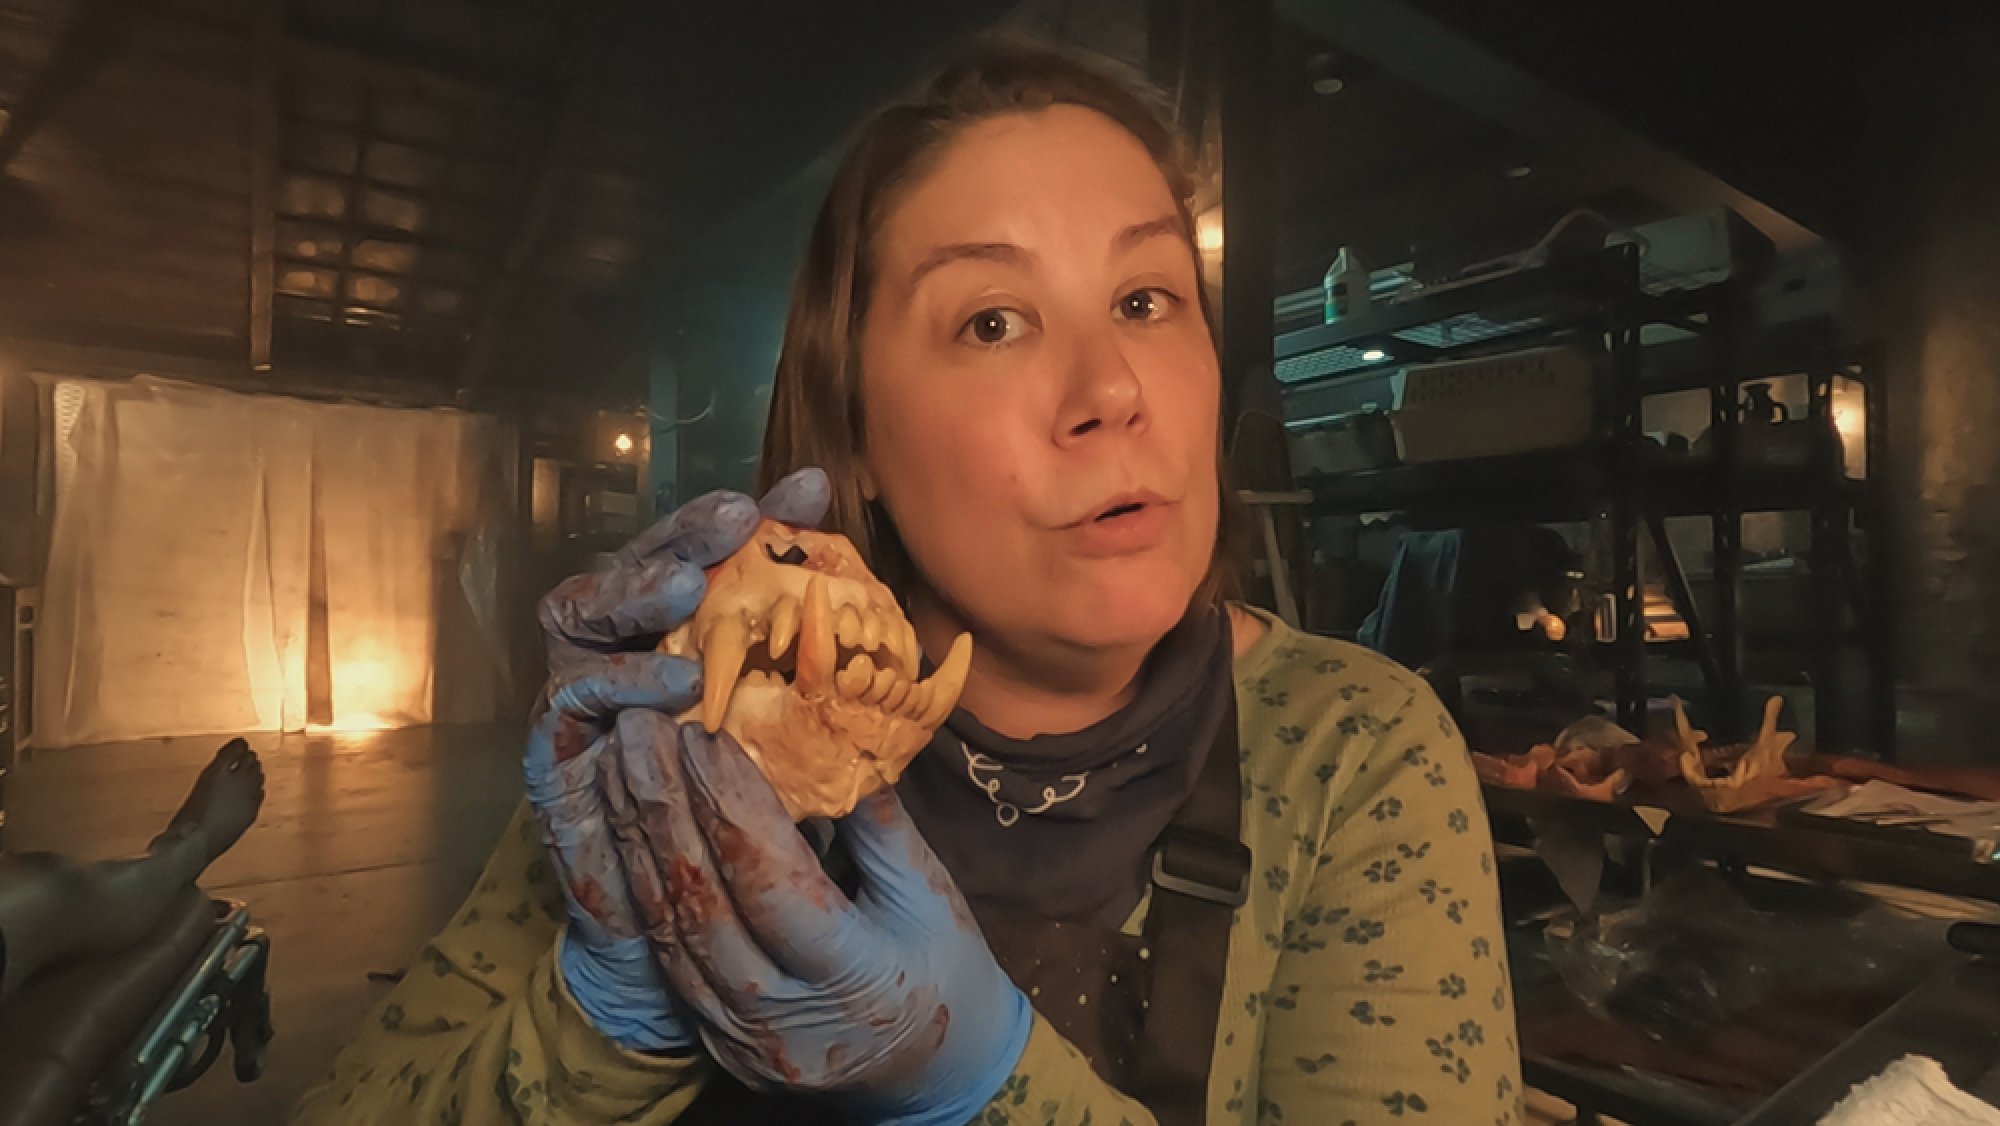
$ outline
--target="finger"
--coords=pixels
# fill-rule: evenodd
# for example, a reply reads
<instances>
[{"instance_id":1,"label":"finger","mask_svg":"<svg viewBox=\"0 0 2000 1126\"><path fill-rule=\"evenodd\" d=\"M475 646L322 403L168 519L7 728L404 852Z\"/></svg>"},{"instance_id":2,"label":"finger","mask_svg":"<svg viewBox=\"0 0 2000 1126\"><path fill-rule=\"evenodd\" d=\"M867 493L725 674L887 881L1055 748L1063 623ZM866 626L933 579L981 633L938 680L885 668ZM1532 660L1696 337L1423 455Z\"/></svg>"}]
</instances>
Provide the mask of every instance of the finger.
<instances>
[{"instance_id":1,"label":"finger","mask_svg":"<svg viewBox=\"0 0 2000 1126\"><path fill-rule=\"evenodd\" d=\"M681 731L690 807L739 917L779 965L809 982L849 979L879 947L866 921L821 869L816 856L756 766L725 731L712 736L696 725L685 725Z\"/></svg>"},{"instance_id":2,"label":"finger","mask_svg":"<svg viewBox=\"0 0 2000 1126\"><path fill-rule=\"evenodd\" d=\"M556 766L580 754L607 731L612 717L624 709L646 709L674 713L690 709L700 698L703 685L700 664L684 658L660 654L617 654L591 658L583 670L546 688L532 721L524 759L524 772L531 800L543 800L537 796L554 779Z\"/></svg>"},{"instance_id":3,"label":"finger","mask_svg":"<svg viewBox=\"0 0 2000 1126\"><path fill-rule=\"evenodd\" d=\"M705 569L723 561L747 543L760 517L758 506L746 494L720 489L698 497L644 531L615 555L619 565L635 569L660 558L673 558Z\"/></svg>"},{"instance_id":4,"label":"finger","mask_svg":"<svg viewBox=\"0 0 2000 1126\"><path fill-rule=\"evenodd\" d=\"M630 936L642 933L638 915L624 890L628 882L608 822L598 778L598 760L604 756L604 723L618 708L687 707L699 695L700 668L678 658L644 655L621 656L603 660L599 673L560 685L545 700L527 741L523 762L524 787L536 815L541 837L572 906L602 927L605 935Z\"/></svg>"},{"instance_id":5,"label":"finger","mask_svg":"<svg viewBox=\"0 0 2000 1126\"><path fill-rule=\"evenodd\" d=\"M615 939L631 939L643 931L626 889L626 879L595 779L597 762L604 752L604 739L579 754L552 766L548 773L530 783L532 805L544 847L572 909L572 918L584 931L585 942L599 947Z\"/></svg>"},{"instance_id":6,"label":"finger","mask_svg":"<svg viewBox=\"0 0 2000 1126\"><path fill-rule=\"evenodd\" d=\"M953 928L977 930L976 923L957 885L915 825L892 788L863 798L838 827L862 878L856 902L870 917L889 917L928 933L943 933Z\"/></svg>"},{"instance_id":7,"label":"finger","mask_svg":"<svg viewBox=\"0 0 2000 1126\"><path fill-rule=\"evenodd\" d=\"M640 933L646 937L654 959L680 1003L708 1021L721 1019L725 1008L683 948L673 915L672 896L660 857L655 854L639 824L639 809L625 781L625 747L653 739L653 732L628 719L614 735L618 746L599 761L599 782L613 843L620 857Z\"/></svg>"},{"instance_id":8,"label":"finger","mask_svg":"<svg viewBox=\"0 0 2000 1126\"><path fill-rule=\"evenodd\" d=\"M558 673L582 657L633 648L670 631L693 615L706 593L706 577L699 565L672 558L663 558L641 565L572 576L543 599L538 612L550 669Z\"/></svg>"},{"instance_id":9,"label":"finger","mask_svg":"<svg viewBox=\"0 0 2000 1126\"><path fill-rule=\"evenodd\" d=\"M661 953L663 967L696 1009L713 1022L737 1022L750 999L777 993L786 979L741 921L690 813L687 788L681 775L677 725L652 712L627 712L619 716L619 769L635 832L620 834L623 855L642 854L630 866L646 870L634 882L634 896Z\"/></svg>"},{"instance_id":10,"label":"finger","mask_svg":"<svg viewBox=\"0 0 2000 1126\"><path fill-rule=\"evenodd\" d=\"M813 466L796 471L777 482L758 503L762 515L775 521L805 528L818 528L825 517L831 500L829 480L824 470Z\"/></svg>"}]
</instances>

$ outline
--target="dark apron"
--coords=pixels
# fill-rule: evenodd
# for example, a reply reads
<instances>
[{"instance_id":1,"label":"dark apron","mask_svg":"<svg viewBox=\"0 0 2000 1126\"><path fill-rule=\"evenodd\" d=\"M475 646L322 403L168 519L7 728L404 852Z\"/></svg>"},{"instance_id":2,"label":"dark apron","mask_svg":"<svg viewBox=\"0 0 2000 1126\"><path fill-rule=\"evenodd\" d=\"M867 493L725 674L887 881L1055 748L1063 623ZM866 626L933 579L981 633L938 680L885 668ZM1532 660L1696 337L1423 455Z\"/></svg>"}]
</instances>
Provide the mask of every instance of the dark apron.
<instances>
[{"instance_id":1,"label":"dark apron","mask_svg":"<svg viewBox=\"0 0 2000 1126\"><path fill-rule=\"evenodd\" d=\"M1232 690L1226 715L1194 789L1151 851L1151 898L1141 936L1129 936L1114 928L1046 920L972 900L970 904L997 962L1049 1023L1085 1056L1102 1080L1148 1107L1162 1126L1194 1126L1205 1121L1208 1083L1234 913L1246 899L1252 857L1241 841L1241 780L1236 708ZM788 1095L753 1092L717 1068L699 1098L677 1122L696 1125L755 1122L762 1126L817 1126L841 1121L826 1104Z\"/></svg>"}]
</instances>

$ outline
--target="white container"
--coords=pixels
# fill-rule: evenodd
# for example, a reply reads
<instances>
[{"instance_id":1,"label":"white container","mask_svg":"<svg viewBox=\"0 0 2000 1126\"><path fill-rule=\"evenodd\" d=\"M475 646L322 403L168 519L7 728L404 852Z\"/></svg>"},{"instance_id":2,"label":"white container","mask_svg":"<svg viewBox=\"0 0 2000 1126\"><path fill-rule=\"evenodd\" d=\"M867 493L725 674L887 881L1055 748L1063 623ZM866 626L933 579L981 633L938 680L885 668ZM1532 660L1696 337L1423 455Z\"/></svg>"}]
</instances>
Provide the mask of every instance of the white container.
<instances>
[{"instance_id":1,"label":"white container","mask_svg":"<svg viewBox=\"0 0 2000 1126\"><path fill-rule=\"evenodd\" d=\"M1323 323L1331 324L1353 316L1369 308L1372 298L1370 273L1350 248L1343 246L1323 277Z\"/></svg>"}]
</instances>

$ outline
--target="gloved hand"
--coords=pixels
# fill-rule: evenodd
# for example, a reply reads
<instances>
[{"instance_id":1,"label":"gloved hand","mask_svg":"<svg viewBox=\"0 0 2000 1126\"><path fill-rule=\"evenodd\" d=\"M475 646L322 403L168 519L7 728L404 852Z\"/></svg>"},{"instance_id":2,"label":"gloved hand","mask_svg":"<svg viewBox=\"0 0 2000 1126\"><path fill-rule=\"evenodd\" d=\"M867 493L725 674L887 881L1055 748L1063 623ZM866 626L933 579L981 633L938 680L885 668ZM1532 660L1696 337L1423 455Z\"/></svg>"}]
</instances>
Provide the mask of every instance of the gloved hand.
<instances>
[{"instance_id":1,"label":"gloved hand","mask_svg":"<svg viewBox=\"0 0 2000 1126\"><path fill-rule=\"evenodd\" d=\"M702 691L699 665L651 651L658 638L692 616L705 592L704 568L719 563L746 543L760 515L802 526L816 526L825 514L830 492L824 472L808 468L785 478L758 504L740 493L715 492L696 499L650 528L617 553L609 570L568 579L546 598L540 608L550 675L534 717L524 757L525 787L568 904L569 922L559 950L559 964L570 991L593 1024L624 1047L652 1051L692 1048L696 1039L683 1030L630 896L604 817L599 774L611 721L621 708L644 708L674 714L694 705Z\"/></svg>"},{"instance_id":2,"label":"gloved hand","mask_svg":"<svg viewBox=\"0 0 2000 1126\"><path fill-rule=\"evenodd\" d=\"M617 718L617 768L606 772L613 819L637 904L676 994L694 1011L702 1040L715 1059L749 1086L830 1095L855 1120L911 1126L968 1122L1005 1082L1025 1047L1033 1020L1029 1002L995 962L960 893L890 790L866 799L836 826L856 862L861 884L852 902L832 882L759 771L730 736L672 724L654 712L630 709Z\"/></svg>"}]
</instances>

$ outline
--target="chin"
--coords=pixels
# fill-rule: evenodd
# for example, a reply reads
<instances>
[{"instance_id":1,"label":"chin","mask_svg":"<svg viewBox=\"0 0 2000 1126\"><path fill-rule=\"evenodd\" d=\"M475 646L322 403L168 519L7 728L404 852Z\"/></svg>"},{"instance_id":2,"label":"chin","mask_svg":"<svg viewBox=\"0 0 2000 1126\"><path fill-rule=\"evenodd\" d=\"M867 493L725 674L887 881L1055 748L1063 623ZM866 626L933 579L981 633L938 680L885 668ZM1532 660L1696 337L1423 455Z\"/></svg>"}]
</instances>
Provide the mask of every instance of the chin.
<instances>
[{"instance_id":1,"label":"chin","mask_svg":"<svg viewBox=\"0 0 2000 1126\"><path fill-rule=\"evenodd\" d=\"M1154 643L1166 635L1185 615L1189 601L1206 573L1162 561L1143 561L1103 567L1086 581L1065 584L1065 596L1052 602L1049 609L1059 615L1060 633L1074 643L1097 648Z\"/></svg>"}]
</instances>

